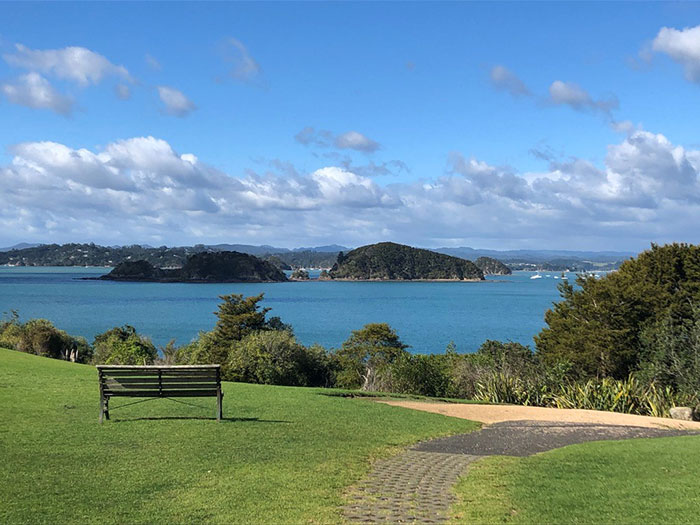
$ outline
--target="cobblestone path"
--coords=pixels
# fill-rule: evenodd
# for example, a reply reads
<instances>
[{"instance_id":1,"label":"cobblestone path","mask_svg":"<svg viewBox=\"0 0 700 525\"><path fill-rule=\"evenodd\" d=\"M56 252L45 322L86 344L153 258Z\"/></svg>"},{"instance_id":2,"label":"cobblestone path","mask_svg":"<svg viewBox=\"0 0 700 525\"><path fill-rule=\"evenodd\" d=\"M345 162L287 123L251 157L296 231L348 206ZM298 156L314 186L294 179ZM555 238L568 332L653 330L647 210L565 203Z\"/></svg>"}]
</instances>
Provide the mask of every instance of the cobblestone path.
<instances>
[{"instance_id":1,"label":"cobblestone path","mask_svg":"<svg viewBox=\"0 0 700 525\"><path fill-rule=\"evenodd\" d=\"M404 453L378 462L370 475L352 490L349 497L350 503L343 508L346 520L355 523L441 523L447 519L450 505L455 501L451 489L468 464L480 457L462 454L409 450Z\"/></svg>"},{"instance_id":2,"label":"cobblestone path","mask_svg":"<svg viewBox=\"0 0 700 525\"><path fill-rule=\"evenodd\" d=\"M493 424L479 431L419 443L405 452L388 459L377 462L372 472L349 492L349 502L343 509L344 517L351 523L441 523L449 519L449 508L455 500L452 489L469 464L482 457L493 455L525 456L572 444L590 441L664 437L698 433L676 430L666 430L610 425L532 421L513 421Z\"/></svg>"}]
</instances>

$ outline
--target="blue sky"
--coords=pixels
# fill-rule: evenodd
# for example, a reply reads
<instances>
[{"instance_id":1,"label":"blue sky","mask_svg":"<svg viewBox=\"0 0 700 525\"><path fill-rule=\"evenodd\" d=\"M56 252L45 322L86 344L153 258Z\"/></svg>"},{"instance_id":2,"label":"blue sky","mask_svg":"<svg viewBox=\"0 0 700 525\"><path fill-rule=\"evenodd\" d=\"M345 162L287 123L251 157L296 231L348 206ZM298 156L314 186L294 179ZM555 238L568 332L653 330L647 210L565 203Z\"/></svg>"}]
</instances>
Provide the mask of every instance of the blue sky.
<instances>
[{"instance_id":1,"label":"blue sky","mask_svg":"<svg viewBox=\"0 0 700 525\"><path fill-rule=\"evenodd\" d=\"M288 246L334 243L357 245L388 239L428 247L465 245L488 248L644 249L651 242L698 241L700 150L700 4L640 3L388 3L90 3L0 3L0 197L6 204L0 212L0 246L22 241L176 244L234 242Z\"/></svg>"}]
</instances>

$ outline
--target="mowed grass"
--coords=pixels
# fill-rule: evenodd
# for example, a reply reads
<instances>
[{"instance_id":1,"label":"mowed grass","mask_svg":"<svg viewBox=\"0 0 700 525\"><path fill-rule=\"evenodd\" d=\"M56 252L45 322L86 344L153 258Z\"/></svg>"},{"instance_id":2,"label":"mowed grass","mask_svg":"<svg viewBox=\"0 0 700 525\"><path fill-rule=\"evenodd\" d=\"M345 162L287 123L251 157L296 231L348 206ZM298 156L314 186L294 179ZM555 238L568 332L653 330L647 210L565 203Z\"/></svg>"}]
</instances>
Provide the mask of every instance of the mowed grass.
<instances>
[{"instance_id":1,"label":"mowed grass","mask_svg":"<svg viewBox=\"0 0 700 525\"><path fill-rule=\"evenodd\" d=\"M196 407L167 400L155 400L115 410L117 406L133 401L127 397L112 400L112 420L98 424L98 386L95 368L0 349L0 523L332 523L339 522L344 489L368 472L370 460L421 439L476 429L476 423L374 403L321 395L322 390L225 383L224 422L214 421L215 399L205 398L182 399Z\"/></svg>"},{"instance_id":2,"label":"mowed grass","mask_svg":"<svg viewBox=\"0 0 700 525\"><path fill-rule=\"evenodd\" d=\"M472 465L456 488L460 502L454 509L454 523L555 523L559 524L622 523L636 524L657 523L700 523L700 435L668 438L599 442L571 446L525 458L499 457L486 458Z\"/></svg>"}]
</instances>

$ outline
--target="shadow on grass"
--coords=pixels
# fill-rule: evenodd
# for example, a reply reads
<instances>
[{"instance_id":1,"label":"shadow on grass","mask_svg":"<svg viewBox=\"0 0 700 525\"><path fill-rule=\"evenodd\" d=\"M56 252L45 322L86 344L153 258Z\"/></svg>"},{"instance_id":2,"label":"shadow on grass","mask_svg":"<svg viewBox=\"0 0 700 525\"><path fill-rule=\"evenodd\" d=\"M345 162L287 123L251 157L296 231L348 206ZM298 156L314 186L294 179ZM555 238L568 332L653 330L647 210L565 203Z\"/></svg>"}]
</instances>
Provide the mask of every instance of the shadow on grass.
<instances>
[{"instance_id":1,"label":"shadow on grass","mask_svg":"<svg viewBox=\"0 0 700 525\"><path fill-rule=\"evenodd\" d=\"M160 417L138 417L117 419L113 418L105 423L122 423L140 421L160 421L183 420L201 420L216 421L216 417L192 416L164 416ZM226 423L245 422L268 423L291 423L291 421L281 420L268 420L256 418L249 418L223 417L220 422Z\"/></svg>"}]
</instances>

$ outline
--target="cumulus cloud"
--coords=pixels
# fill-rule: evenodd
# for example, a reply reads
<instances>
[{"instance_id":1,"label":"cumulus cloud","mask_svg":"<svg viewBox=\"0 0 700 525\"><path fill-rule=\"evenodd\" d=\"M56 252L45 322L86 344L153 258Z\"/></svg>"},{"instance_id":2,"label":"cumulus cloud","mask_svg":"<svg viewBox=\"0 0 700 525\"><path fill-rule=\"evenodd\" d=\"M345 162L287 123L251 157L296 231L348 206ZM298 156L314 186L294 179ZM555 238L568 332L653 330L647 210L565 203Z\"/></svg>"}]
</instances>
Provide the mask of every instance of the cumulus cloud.
<instances>
[{"instance_id":1,"label":"cumulus cloud","mask_svg":"<svg viewBox=\"0 0 700 525\"><path fill-rule=\"evenodd\" d=\"M379 143L356 131L350 131L340 135L335 138L335 146L340 149L350 149L364 152L371 153L380 148Z\"/></svg>"},{"instance_id":2,"label":"cumulus cloud","mask_svg":"<svg viewBox=\"0 0 700 525\"><path fill-rule=\"evenodd\" d=\"M73 106L73 100L69 97L60 94L52 87L49 81L37 73L32 72L21 76L13 82L0 85L0 90L11 103L20 105L36 109L48 109L62 115L68 115L72 112Z\"/></svg>"},{"instance_id":3,"label":"cumulus cloud","mask_svg":"<svg viewBox=\"0 0 700 525\"><path fill-rule=\"evenodd\" d=\"M447 173L418 181L379 185L375 180L340 166L326 166L303 174L280 160L271 164L272 171L233 176L208 166L191 153L179 154L165 141L148 136L113 142L100 150L77 149L53 142L22 143L12 148L13 161L0 169L4 203L0 211L0 231L13 231L26 240L77 240L89 237L108 242L158 242L172 244L225 241L261 243L307 244L316 241L360 244L386 239L423 245L484 243L508 246L521 243L596 248L611 246L634 249L645 246L649 241L699 241L694 221L700 212L700 151L672 144L665 136L638 130L619 143L609 146L602 167L582 159L552 160L543 172L520 173L511 168L495 166L458 152L450 155Z\"/></svg>"},{"instance_id":4,"label":"cumulus cloud","mask_svg":"<svg viewBox=\"0 0 700 525\"><path fill-rule=\"evenodd\" d=\"M700 83L700 25L680 30L674 28L662 27L652 43L652 49L657 52L661 52L667 54L670 58L684 67L686 77L689 81Z\"/></svg>"},{"instance_id":5,"label":"cumulus cloud","mask_svg":"<svg viewBox=\"0 0 700 525\"><path fill-rule=\"evenodd\" d=\"M250 83L258 80L262 73L261 67L258 63L252 56L245 45L236 38L230 38L225 42L224 49L224 60L230 64L229 74L233 79L241 82Z\"/></svg>"},{"instance_id":6,"label":"cumulus cloud","mask_svg":"<svg viewBox=\"0 0 700 525\"><path fill-rule=\"evenodd\" d=\"M496 65L490 69L490 80L493 86L497 89L503 90L509 93L513 96L529 96L532 94L529 89L517 75L501 65Z\"/></svg>"},{"instance_id":7,"label":"cumulus cloud","mask_svg":"<svg viewBox=\"0 0 700 525\"><path fill-rule=\"evenodd\" d=\"M612 96L608 98L596 100L592 98L590 94L575 83L556 80L549 87L550 102L557 105L566 105L578 111L600 111L608 115L612 110L617 108L619 104L617 99Z\"/></svg>"},{"instance_id":8,"label":"cumulus cloud","mask_svg":"<svg viewBox=\"0 0 700 525\"><path fill-rule=\"evenodd\" d=\"M12 66L18 67L32 71L54 76L58 78L76 82L82 86L98 84L105 76L115 76L123 80L132 81L131 76L124 66L114 64L103 56L86 48L73 46L60 49L34 50L18 43L13 53L3 54L3 59Z\"/></svg>"},{"instance_id":9,"label":"cumulus cloud","mask_svg":"<svg viewBox=\"0 0 700 525\"><path fill-rule=\"evenodd\" d=\"M380 144L360 132L354 131L349 131L336 136L331 131L322 129L318 130L312 127L307 126L298 133L294 137L297 142L307 146L311 145L324 148L327 148L332 146L338 149L348 149L368 153L372 153L381 148Z\"/></svg>"},{"instance_id":10,"label":"cumulus cloud","mask_svg":"<svg viewBox=\"0 0 700 525\"><path fill-rule=\"evenodd\" d=\"M158 86L157 88L159 97L163 104L163 111L168 114L179 117L184 117L188 115L193 111L197 109L197 106L180 91L174 88L165 86Z\"/></svg>"}]
</instances>

